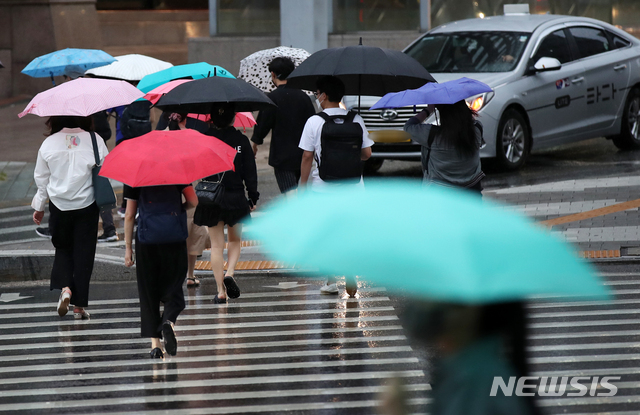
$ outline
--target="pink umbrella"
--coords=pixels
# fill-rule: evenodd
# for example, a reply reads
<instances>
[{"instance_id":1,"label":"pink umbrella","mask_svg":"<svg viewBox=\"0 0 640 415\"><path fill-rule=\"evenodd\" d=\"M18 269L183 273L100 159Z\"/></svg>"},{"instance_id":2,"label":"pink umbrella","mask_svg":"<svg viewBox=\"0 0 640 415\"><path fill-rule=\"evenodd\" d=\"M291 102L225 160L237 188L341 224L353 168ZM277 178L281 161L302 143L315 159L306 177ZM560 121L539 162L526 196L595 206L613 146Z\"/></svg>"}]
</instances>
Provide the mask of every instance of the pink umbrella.
<instances>
[{"instance_id":1,"label":"pink umbrella","mask_svg":"<svg viewBox=\"0 0 640 415\"><path fill-rule=\"evenodd\" d=\"M154 104L165 94L170 91L177 86L183 83L193 81L193 79L177 79L179 80L174 80L166 83L154 89L147 93L144 97L153 104Z\"/></svg>"},{"instance_id":2,"label":"pink umbrella","mask_svg":"<svg viewBox=\"0 0 640 415\"><path fill-rule=\"evenodd\" d=\"M48 116L87 116L111 108L128 104L144 96L142 92L125 81L92 78L79 78L74 80L66 82L36 95L18 116L22 117L29 113L43 117Z\"/></svg>"},{"instance_id":3,"label":"pink umbrella","mask_svg":"<svg viewBox=\"0 0 640 415\"><path fill-rule=\"evenodd\" d=\"M250 128L257 124L251 112L237 112L235 120L234 127L238 128L242 127L243 128ZM207 122L210 120L210 116L206 114L188 114L188 117L196 119Z\"/></svg>"}]
</instances>

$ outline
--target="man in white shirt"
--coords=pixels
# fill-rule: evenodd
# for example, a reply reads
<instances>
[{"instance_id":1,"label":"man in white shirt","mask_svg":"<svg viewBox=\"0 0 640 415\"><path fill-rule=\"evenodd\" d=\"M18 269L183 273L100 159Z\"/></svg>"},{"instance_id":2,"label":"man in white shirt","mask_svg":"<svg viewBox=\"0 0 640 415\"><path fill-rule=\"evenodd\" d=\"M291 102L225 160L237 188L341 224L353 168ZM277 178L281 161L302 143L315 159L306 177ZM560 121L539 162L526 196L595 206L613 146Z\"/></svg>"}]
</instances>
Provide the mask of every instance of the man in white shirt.
<instances>
[{"instance_id":1,"label":"man in white shirt","mask_svg":"<svg viewBox=\"0 0 640 415\"><path fill-rule=\"evenodd\" d=\"M321 141L323 128L325 124L325 119L318 115L314 115L307 120L300 141L299 146L303 151L301 166L301 179L300 186L305 187L310 179L312 191L325 192L330 191L333 186L365 186L360 172L360 180L353 184L336 181L327 182L320 177L319 164L322 164L322 150ZM345 86L339 78L331 76L327 76L317 80L315 96L324 113L330 116L343 115L347 118L349 111L339 107L345 92ZM362 141L360 153L360 161L365 161L371 157L371 147L374 143L369 137L367 129L361 116L356 114L352 122L360 124L362 132ZM328 294L338 294L338 289L333 276L321 289L321 293ZM347 292L354 297L357 287L353 278L347 278Z\"/></svg>"}]
</instances>

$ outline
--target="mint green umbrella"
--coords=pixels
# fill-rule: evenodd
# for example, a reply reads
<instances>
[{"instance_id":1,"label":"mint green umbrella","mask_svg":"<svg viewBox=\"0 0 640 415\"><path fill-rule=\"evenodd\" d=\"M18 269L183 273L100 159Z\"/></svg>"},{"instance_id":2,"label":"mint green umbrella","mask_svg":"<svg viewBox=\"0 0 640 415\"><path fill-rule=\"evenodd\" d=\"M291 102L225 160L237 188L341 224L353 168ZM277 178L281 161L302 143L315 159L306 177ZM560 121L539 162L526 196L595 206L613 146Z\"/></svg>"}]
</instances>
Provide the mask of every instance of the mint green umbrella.
<instances>
[{"instance_id":1,"label":"mint green umbrella","mask_svg":"<svg viewBox=\"0 0 640 415\"><path fill-rule=\"evenodd\" d=\"M550 234L548 230L523 216L505 211L498 205L462 191L435 186L425 187L418 182L391 180L374 182L368 181L364 190L345 185L331 193L316 193L311 189L299 193L296 198L280 199L268 207L260 217L253 219L246 233L262 242L275 259L319 270L318 274L343 275L357 275L364 279L393 289L407 291L417 296L456 302L481 303L514 300L541 294L580 295L608 298L608 291L599 281L593 269L578 257L569 245Z\"/></svg>"},{"instance_id":2,"label":"mint green umbrella","mask_svg":"<svg viewBox=\"0 0 640 415\"><path fill-rule=\"evenodd\" d=\"M178 65L147 75L142 78L137 86L141 91L147 93L159 86L176 79L199 79L216 76L231 78L236 78L228 71L220 66L208 64L204 62L190 64Z\"/></svg>"}]
</instances>

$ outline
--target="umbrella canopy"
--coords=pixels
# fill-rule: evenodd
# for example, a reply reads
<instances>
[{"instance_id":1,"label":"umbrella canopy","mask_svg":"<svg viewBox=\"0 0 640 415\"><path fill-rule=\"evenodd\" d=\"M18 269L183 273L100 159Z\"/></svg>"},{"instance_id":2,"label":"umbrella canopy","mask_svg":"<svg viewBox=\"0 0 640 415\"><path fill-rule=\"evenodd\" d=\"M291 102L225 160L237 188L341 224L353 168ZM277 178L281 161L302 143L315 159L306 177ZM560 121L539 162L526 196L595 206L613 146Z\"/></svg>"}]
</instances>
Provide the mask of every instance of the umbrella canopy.
<instances>
[{"instance_id":1,"label":"umbrella canopy","mask_svg":"<svg viewBox=\"0 0 640 415\"><path fill-rule=\"evenodd\" d=\"M358 45L345 47L324 49L313 54L298 66L288 77L288 85L297 88L315 91L317 78L329 75L338 77L344 82L347 95L366 95L381 96L387 93L417 88L428 82L436 81L420 63L408 55L399 51L375 47Z\"/></svg>"},{"instance_id":2,"label":"umbrella canopy","mask_svg":"<svg viewBox=\"0 0 640 415\"><path fill-rule=\"evenodd\" d=\"M159 71L167 69L174 66L170 63L147 56L138 54L130 54L115 57L115 62L108 65L86 71L86 73L99 77L117 79L131 81L138 81L147 75L155 73Z\"/></svg>"},{"instance_id":3,"label":"umbrella canopy","mask_svg":"<svg viewBox=\"0 0 640 415\"><path fill-rule=\"evenodd\" d=\"M128 105L145 95L126 81L91 78L79 78L74 80L61 84L38 94L31 100L19 117L22 117L29 113L40 116L88 116L97 112L124 105Z\"/></svg>"},{"instance_id":4,"label":"umbrella canopy","mask_svg":"<svg viewBox=\"0 0 640 415\"><path fill-rule=\"evenodd\" d=\"M257 87L265 92L272 92L275 88L271 80L271 74L268 67L272 60L278 57L289 57L297 67L301 63L310 56L309 52L303 49L288 47L284 46L280 46L275 48L263 50L254 53L241 60L240 65L239 73L238 77Z\"/></svg>"},{"instance_id":5,"label":"umbrella canopy","mask_svg":"<svg viewBox=\"0 0 640 415\"><path fill-rule=\"evenodd\" d=\"M166 83L157 87L145 94L144 98L154 104L165 94L170 91L177 86L186 82L192 81L192 79L180 79L178 80L174 80Z\"/></svg>"},{"instance_id":6,"label":"umbrella canopy","mask_svg":"<svg viewBox=\"0 0 640 415\"><path fill-rule=\"evenodd\" d=\"M107 65L115 61L115 58L103 51L91 49L77 49L67 48L38 57L29 63L21 72L25 74L34 77L50 77L63 75L65 71L71 69L77 72L82 73L89 69Z\"/></svg>"},{"instance_id":7,"label":"umbrella canopy","mask_svg":"<svg viewBox=\"0 0 640 415\"><path fill-rule=\"evenodd\" d=\"M252 220L251 227L246 230L252 237L262 241L276 259L318 269L322 273L333 275L358 275L366 280L384 285L389 289L406 290L413 295L454 302L483 303L513 300L539 294L584 295L607 297L608 290L602 285L589 265L579 259L569 246L523 216L505 211L494 204L464 191L435 186L425 187L416 181L388 180L368 183L362 190L347 186L329 193L304 192L294 199L283 199L270 205L263 215ZM394 220L380 221L380 212L394 212Z\"/></svg>"},{"instance_id":8,"label":"umbrella canopy","mask_svg":"<svg viewBox=\"0 0 640 415\"><path fill-rule=\"evenodd\" d=\"M146 76L141 79L138 85L139 89L146 93L170 81L180 79L198 79L217 76L218 77L236 78L228 71L218 65L213 65L203 62L174 66Z\"/></svg>"},{"instance_id":9,"label":"umbrella canopy","mask_svg":"<svg viewBox=\"0 0 640 415\"><path fill-rule=\"evenodd\" d=\"M200 79L178 85L159 99L155 106L166 111L205 114L209 114L214 103L234 103L236 112L244 112L261 110L275 105L262 91L240 79L217 77L211 77Z\"/></svg>"},{"instance_id":10,"label":"umbrella canopy","mask_svg":"<svg viewBox=\"0 0 640 415\"><path fill-rule=\"evenodd\" d=\"M251 112L237 112L235 118L234 127L238 128L242 127L243 128L250 128L257 124ZM189 117L205 122L207 122L211 119L209 114L188 114Z\"/></svg>"},{"instance_id":11,"label":"umbrella canopy","mask_svg":"<svg viewBox=\"0 0 640 415\"><path fill-rule=\"evenodd\" d=\"M396 108L411 105L444 104L453 104L457 102L482 93L492 92L492 90L488 85L473 79L462 77L463 78L441 83L429 83L417 89L413 89L394 93L387 94L372 106L371 109L390 108Z\"/></svg>"},{"instance_id":12,"label":"umbrella canopy","mask_svg":"<svg viewBox=\"0 0 640 415\"><path fill-rule=\"evenodd\" d=\"M199 179L228 170L234 170L234 161L236 150L222 141L214 137L205 135L191 129L167 131L156 130L131 140L124 141L108 154L100 171L100 175L125 183L130 186L134 187L179 184L188 184Z\"/></svg>"}]
</instances>

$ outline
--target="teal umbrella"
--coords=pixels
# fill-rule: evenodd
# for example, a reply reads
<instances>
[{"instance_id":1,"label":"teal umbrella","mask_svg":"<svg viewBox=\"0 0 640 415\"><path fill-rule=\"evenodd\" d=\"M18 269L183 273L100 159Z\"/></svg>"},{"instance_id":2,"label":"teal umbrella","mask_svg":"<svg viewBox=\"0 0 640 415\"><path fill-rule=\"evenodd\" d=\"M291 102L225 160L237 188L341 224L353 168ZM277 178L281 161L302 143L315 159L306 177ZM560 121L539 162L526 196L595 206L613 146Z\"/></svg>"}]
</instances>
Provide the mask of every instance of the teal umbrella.
<instances>
[{"instance_id":1,"label":"teal umbrella","mask_svg":"<svg viewBox=\"0 0 640 415\"><path fill-rule=\"evenodd\" d=\"M210 64L203 62L175 66L147 75L142 78L137 86L141 91L147 93L156 88L170 81L178 79L200 79L215 76L230 78L235 78L229 71L219 66Z\"/></svg>"},{"instance_id":2,"label":"teal umbrella","mask_svg":"<svg viewBox=\"0 0 640 415\"><path fill-rule=\"evenodd\" d=\"M507 212L498 205L481 199L464 191L434 186L425 187L418 182L390 180L373 182L368 181L365 189L344 186L330 193L317 193L309 189L294 199L283 198L269 206L260 217L253 219L246 231L250 236L263 242L266 249L275 259L317 269L319 274L342 275L358 275L363 279L383 285L390 289L408 291L417 296L456 302L481 303L514 300L540 294L580 295L608 298L608 292L589 265L577 257L568 244L551 235L549 231L518 214Z\"/></svg>"}]
</instances>

